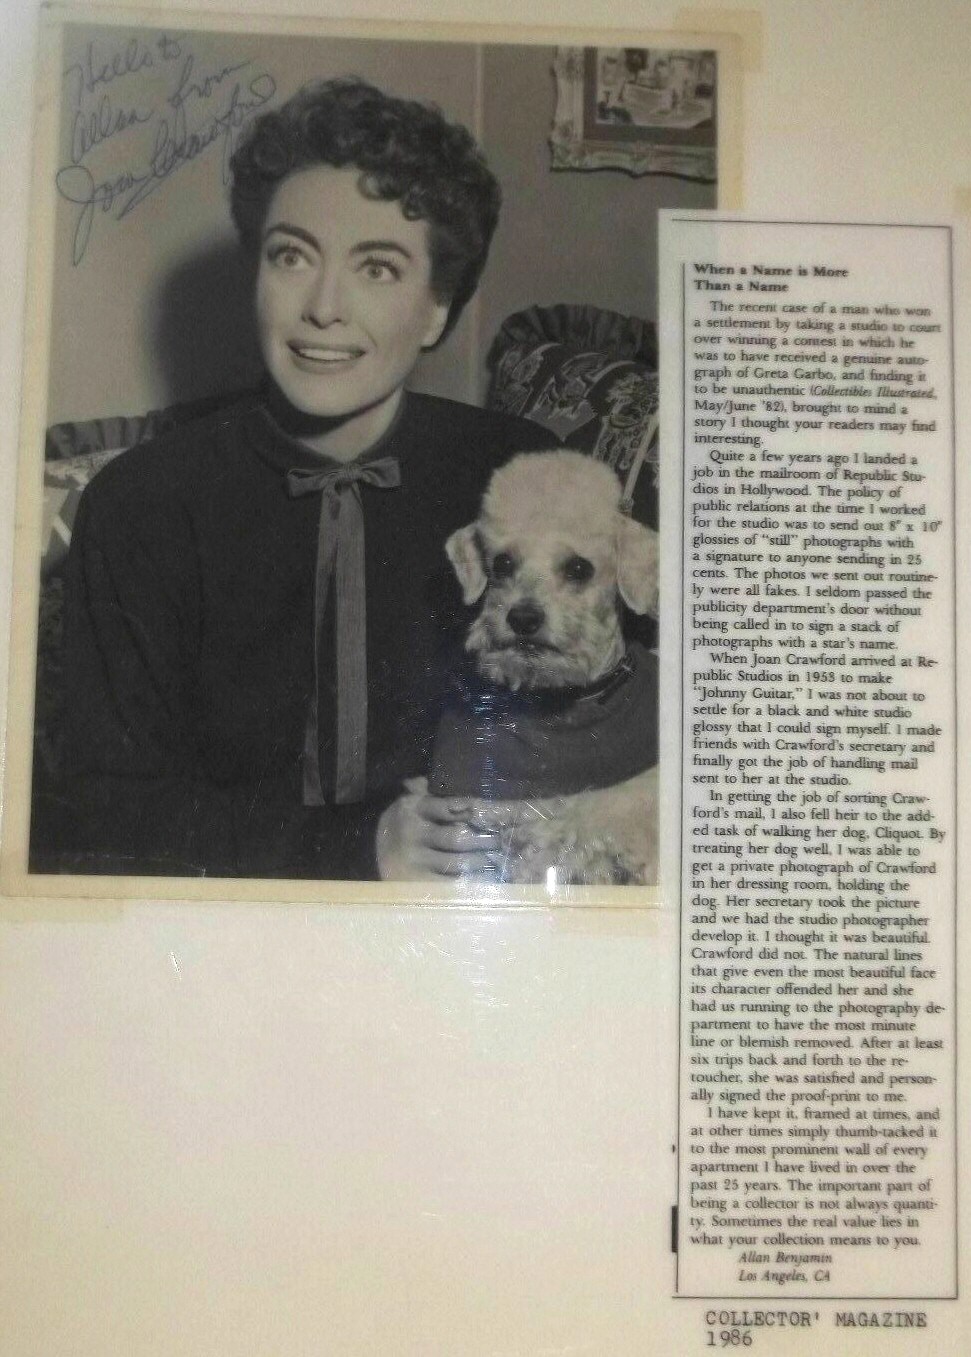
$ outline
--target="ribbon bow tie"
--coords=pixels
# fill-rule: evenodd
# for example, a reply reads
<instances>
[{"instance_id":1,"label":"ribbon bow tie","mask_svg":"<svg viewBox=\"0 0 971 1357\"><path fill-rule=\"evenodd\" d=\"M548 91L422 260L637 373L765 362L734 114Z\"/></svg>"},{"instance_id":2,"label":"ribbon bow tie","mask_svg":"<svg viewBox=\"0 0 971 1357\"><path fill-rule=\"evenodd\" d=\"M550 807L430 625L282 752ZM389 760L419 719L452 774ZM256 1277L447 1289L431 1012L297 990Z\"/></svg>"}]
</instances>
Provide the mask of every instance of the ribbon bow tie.
<instances>
[{"instance_id":1,"label":"ribbon bow tie","mask_svg":"<svg viewBox=\"0 0 971 1357\"><path fill-rule=\"evenodd\" d=\"M323 805L319 719L319 689L324 618L331 575L335 585L336 678L337 698L334 800L337 805L362 800L366 786L367 695L364 518L360 490L361 482L386 490L401 484L399 461L389 456L367 463L319 469L292 468L286 475L287 492L293 498L321 492L314 602L314 686L305 734L303 762L303 799L305 805Z\"/></svg>"}]
</instances>

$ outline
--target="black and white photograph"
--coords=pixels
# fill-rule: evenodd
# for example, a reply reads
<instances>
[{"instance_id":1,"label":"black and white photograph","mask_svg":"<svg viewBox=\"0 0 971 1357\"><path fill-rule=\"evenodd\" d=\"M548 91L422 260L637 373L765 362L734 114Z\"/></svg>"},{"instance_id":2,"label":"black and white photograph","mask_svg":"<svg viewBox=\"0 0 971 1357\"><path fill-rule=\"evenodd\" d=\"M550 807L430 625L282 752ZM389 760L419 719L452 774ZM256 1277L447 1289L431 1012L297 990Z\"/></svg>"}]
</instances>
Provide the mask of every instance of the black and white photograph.
<instances>
[{"instance_id":1,"label":"black and white photograph","mask_svg":"<svg viewBox=\"0 0 971 1357\"><path fill-rule=\"evenodd\" d=\"M20 493L34 506L21 592L36 612L36 663L22 681L34 719L10 749L25 812L7 814L7 871L25 866L28 888L102 893L108 878L142 878L154 894L178 879L401 884L415 896L514 888L652 887L657 878L659 521L658 482L657 210L716 207L718 177L558 164L556 113L565 62L593 63L603 101L644 132L637 95L697 112L713 138L719 53L704 47L602 49L333 30L253 32L213 25L169 26L160 12L139 25L59 22L49 34L50 132L37 182L36 240L51 247L36 294L48 347L34 429L23 440Z\"/></svg>"}]
</instances>

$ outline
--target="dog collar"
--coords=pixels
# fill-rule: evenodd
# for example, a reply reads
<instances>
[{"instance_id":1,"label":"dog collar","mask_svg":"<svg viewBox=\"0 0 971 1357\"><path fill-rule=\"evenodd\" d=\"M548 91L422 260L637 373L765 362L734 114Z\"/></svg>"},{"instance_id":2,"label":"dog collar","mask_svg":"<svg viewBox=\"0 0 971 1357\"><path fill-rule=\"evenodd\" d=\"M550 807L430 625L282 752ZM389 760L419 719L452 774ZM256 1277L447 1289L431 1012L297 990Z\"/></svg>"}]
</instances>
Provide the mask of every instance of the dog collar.
<instances>
[{"instance_id":1,"label":"dog collar","mask_svg":"<svg viewBox=\"0 0 971 1357\"><path fill-rule=\"evenodd\" d=\"M453 680L455 694L459 702L481 713L523 715L542 713L552 714L587 701L605 701L622 685L628 682L635 672L636 663L629 649L614 668L588 685L569 685L551 689L511 688L482 677L476 670L473 663L467 660Z\"/></svg>"}]
</instances>

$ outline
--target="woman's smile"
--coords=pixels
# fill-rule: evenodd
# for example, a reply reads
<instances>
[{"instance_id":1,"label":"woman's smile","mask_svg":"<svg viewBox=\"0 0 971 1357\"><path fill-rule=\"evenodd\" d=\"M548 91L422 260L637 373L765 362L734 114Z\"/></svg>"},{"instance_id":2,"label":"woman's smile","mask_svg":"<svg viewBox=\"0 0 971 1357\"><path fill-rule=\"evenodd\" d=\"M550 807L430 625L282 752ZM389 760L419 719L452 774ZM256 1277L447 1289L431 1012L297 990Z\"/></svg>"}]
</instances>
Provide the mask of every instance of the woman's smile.
<instances>
[{"instance_id":1,"label":"woman's smile","mask_svg":"<svg viewBox=\"0 0 971 1357\"><path fill-rule=\"evenodd\" d=\"M314 445L340 458L353 457L375 442L391 424L405 383L422 351L437 341L445 326L449 306L433 296L426 222L405 217L398 202L372 199L360 191L361 171L319 165L298 171L283 180L271 201L264 233L257 284L257 318L264 361L277 386L296 409L326 423Z\"/></svg>"},{"instance_id":2,"label":"woman's smile","mask_svg":"<svg viewBox=\"0 0 971 1357\"><path fill-rule=\"evenodd\" d=\"M356 347L345 348L324 347L293 342L289 346L297 365L308 371L324 370L348 367L364 356L365 350Z\"/></svg>"}]
</instances>

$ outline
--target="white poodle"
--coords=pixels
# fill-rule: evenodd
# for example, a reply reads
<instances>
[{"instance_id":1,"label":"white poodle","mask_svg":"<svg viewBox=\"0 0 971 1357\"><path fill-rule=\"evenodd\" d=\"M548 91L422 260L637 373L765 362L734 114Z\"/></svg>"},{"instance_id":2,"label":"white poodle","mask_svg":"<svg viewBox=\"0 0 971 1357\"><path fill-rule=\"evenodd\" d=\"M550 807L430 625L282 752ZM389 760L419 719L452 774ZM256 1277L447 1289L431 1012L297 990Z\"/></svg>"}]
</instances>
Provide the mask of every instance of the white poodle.
<instances>
[{"instance_id":1,"label":"white poodle","mask_svg":"<svg viewBox=\"0 0 971 1357\"><path fill-rule=\"evenodd\" d=\"M548 884L646 883L657 879L657 657L636 644L626 644L621 629L620 599L635 613L657 612L658 536L620 511L621 487L609 466L577 453L559 451L518 455L493 475L477 521L454 532L445 545L467 604L482 603L465 642L475 675L462 677L441 719L426 790L456 806L469 801L469 828L489 829L501 845L490 857L491 880ZM417 780L407 794L424 794L424 780Z\"/></svg>"}]
</instances>

